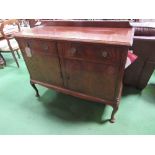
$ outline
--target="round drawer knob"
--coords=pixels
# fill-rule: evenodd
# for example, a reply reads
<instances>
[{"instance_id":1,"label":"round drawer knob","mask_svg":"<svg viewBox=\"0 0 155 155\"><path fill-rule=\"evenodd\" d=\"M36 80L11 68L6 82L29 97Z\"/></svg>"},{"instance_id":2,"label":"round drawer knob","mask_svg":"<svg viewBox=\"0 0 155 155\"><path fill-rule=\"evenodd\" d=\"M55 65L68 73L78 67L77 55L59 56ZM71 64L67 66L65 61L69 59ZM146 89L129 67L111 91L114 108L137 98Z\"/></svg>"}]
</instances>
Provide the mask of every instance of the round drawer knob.
<instances>
[{"instance_id":1,"label":"round drawer knob","mask_svg":"<svg viewBox=\"0 0 155 155\"><path fill-rule=\"evenodd\" d=\"M106 58L108 54L107 51L103 51L102 53L102 57Z\"/></svg>"},{"instance_id":2,"label":"round drawer knob","mask_svg":"<svg viewBox=\"0 0 155 155\"><path fill-rule=\"evenodd\" d=\"M48 50L48 46L45 44L44 43L43 48L44 50Z\"/></svg>"},{"instance_id":3,"label":"round drawer knob","mask_svg":"<svg viewBox=\"0 0 155 155\"><path fill-rule=\"evenodd\" d=\"M75 55L77 50L75 50L77 49L73 47L70 49L70 53L73 55Z\"/></svg>"}]
</instances>

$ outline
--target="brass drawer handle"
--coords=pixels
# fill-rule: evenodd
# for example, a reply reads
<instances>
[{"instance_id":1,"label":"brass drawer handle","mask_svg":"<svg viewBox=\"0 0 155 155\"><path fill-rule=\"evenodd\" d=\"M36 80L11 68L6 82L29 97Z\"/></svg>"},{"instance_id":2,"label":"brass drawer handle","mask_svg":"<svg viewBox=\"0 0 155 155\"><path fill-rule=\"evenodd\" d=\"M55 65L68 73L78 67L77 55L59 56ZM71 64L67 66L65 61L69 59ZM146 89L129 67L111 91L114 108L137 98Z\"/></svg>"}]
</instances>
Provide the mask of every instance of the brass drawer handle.
<instances>
[{"instance_id":1,"label":"brass drawer handle","mask_svg":"<svg viewBox=\"0 0 155 155\"><path fill-rule=\"evenodd\" d=\"M32 52L30 47L26 46L25 48L25 52L27 57L32 57Z\"/></svg>"},{"instance_id":2,"label":"brass drawer handle","mask_svg":"<svg viewBox=\"0 0 155 155\"><path fill-rule=\"evenodd\" d=\"M30 42L26 42L26 45L24 50L26 54L27 57L32 57L31 44Z\"/></svg>"},{"instance_id":3,"label":"brass drawer handle","mask_svg":"<svg viewBox=\"0 0 155 155\"><path fill-rule=\"evenodd\" d=\"M102 51L102 57L106 58L108 55L107 51Z\"/></svg>"}]
</instances>

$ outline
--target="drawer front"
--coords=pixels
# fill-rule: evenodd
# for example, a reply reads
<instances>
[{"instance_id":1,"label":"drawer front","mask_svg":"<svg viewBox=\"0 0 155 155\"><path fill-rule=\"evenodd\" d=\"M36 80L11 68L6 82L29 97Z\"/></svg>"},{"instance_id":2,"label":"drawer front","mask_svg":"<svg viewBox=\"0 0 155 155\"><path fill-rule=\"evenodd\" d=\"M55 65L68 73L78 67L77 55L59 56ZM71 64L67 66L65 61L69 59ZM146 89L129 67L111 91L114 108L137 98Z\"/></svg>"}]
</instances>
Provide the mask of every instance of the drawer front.
<instances>
[{"instance_id":1,"label":"drawer front","mask_svg":"<svg viewBox=\"0 0 155 155\"><path fill-rule=\"evenodd\" d=\"M47 40L33 39L25 39L25 46L26 46L30 48L32 53L34 52L43 53L46 55L52 55L50 54L55 55L57 56L58 54L57 49L56 42Z\"/></svg>"},{"instance_id":2,"label":"drawer front","mask_svg":"<svg viewBox=\"0 0 155 155\"><path fill-rule=\"evenodd\" d=\"M96 45L89 44L73 43L69 43L65 46L67 46L64 51L63 55L65 58L81 60L92 61L101 62L103 63L114 64L119 62L121 53L120 52L119 48L114 46L110 46Z\"/></svg>"}]
</instances>

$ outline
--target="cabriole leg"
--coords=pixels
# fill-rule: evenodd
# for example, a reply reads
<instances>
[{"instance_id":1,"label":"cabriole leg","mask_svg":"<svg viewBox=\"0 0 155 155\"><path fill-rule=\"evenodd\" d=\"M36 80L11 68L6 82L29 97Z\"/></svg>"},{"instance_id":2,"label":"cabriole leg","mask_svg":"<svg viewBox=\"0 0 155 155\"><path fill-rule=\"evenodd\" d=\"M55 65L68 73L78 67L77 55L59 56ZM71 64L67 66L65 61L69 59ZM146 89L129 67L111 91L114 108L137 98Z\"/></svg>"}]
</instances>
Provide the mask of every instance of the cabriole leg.
<instances>
[{"instance_id":1,"label":"cabriole leg","mask_svg":"<svg viewBox=\"0 0 155 155\"><path fill-rule=\"evenodd\" d=\"M111 116L110 122L113 123L115 123L115 115L118 110L118 104L117 104L113 106L113 110Z\"/></svg>"},{"instance_id":2,"label":"cabriole leg","mask_svg":"<svg viewBox=\"0 0 155 155\"><path fill-rule=\"evenodd\" d=\"M40 97L38 90L34 83L30 81L31 86L33 87L36 92L36 97Z\"/></svg>"}]
</instances>

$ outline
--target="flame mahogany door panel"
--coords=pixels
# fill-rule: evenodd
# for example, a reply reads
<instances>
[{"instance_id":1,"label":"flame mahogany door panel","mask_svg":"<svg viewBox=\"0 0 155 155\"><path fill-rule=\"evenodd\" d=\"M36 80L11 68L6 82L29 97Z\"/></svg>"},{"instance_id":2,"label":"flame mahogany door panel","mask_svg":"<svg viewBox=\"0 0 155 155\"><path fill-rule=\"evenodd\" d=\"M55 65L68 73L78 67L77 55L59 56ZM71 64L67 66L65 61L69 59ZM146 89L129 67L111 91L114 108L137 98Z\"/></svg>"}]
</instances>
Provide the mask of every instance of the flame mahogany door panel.
<instances>
[{"instance_id":1,"label":"flame mahogany door panel","mask_svg":"<svg viewBox=\"0 0 155 155\"><path fill-rule=\"evenodd\" d=\"M31 79L51 84L58 86L63 86L63 82L61 74L60 64L58 55L57 46L56 42L47 40L33 39L25 39L21 41L18 38L18 40L20 43L20 47L22 51L24 59L26 63L28 70L30 74Z\"/></svg>"},{"instance_id":2,"label":"flame mahogany door panel","mask_svg":"<svg viewBox=\"0 0 155 155\"><path fill-rule=\"evenodd\" d=\"M113 67L115 66L110 66L102 64L86 62L77 60L69 60L65 59L64 61L66 70L65 71L66 77L65 75L66 84L66 88L82 93L104 99L112 100L114 99L115 87L115 83L116 85L115 79L117 79L117 68Z\"/></svg>"}]
</instances>

